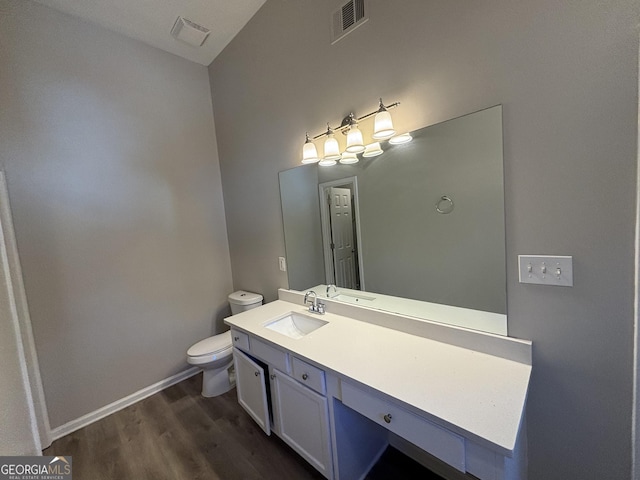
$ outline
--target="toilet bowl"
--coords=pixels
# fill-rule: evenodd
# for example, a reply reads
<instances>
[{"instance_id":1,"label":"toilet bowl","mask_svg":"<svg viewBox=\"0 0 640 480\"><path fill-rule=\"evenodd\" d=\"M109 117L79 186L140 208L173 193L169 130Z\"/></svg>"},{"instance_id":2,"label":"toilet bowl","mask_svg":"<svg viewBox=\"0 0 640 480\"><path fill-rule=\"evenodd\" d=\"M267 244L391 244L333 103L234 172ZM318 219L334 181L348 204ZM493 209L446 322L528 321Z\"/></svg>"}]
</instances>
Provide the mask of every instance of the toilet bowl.
<instances>
[{"instance_id":1,"label":"toilet bowl","mask_svg":"<svg viewBox=\"0 0 640 480\"><path fill-rule=\"evenodd\" d=\"M235 373L233 369L233 348L231 336L231 332L227 331L204 339L191 346L187 352L187 363L203 369L203 376L202 397L213 397L227 392L235 386ZM263 299L262 295L243 291L238 291L229 295L228 299L231 307L232 315L260 306Z\"/></svg>"},{"instance_id":2,"label":"toilet bowl","mask_svg":"<svg viewBox=\"0 0 640 480\"><path fill-rule=\"evenodd\" d=\"M189 364L199 367L203 369L203 380L202 395L205 397L213 397L227 392L235 386L235 378L230 370L233 364L231 332L227 332L207 338L198 342L189 348L187 352L187 360Z\"/></svg>"}]
</instances>

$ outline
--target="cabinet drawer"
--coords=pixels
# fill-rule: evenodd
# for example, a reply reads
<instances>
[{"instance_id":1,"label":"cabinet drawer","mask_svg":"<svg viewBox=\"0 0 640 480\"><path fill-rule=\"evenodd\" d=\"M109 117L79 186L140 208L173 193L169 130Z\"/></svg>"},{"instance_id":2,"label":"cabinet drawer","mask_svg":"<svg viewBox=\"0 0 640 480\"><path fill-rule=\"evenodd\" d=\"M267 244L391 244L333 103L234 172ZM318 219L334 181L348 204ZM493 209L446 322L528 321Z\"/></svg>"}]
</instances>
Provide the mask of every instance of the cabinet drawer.
<instances>
[{"instance_id":1,"label":"cabinet drawer","mask_svg":"<svg viewBox=\"0 0 640 480\"><path fill-rule=\"evenodd\" d=\"M342 403L388 429L450 465L465 473L465 459L464 438L426 420L382 398L353 386L346 382L342 382Z\"/></svg>"},{"instance_id":2,"label":"cabinet drawer","mask_svg":"<svg viewBox=\"0 0 640 480\"><path fill-rule=\"evenodd\" d=\"M288 353L279 350L252 336L251 341L251 354L285 373L290 373Z\"/></svg>"},{"instance_id":3,"label":"cabinet drawer","mask_svg":"<svg viewBox=\"0 0 640 480\"><path fill-rule=\"evenodd\" d=\"M237 330L231 329L231 333L233 345L238 348L246 352L250 352L249 340L249 336L246 334Z\"/></svg>"},{"instance_id":4,"label":"cabinet drawer","mask_svg":"<svg viewBox=\"0 0 640 480\"><path fill-rule=\"evenodd\" d=\"M324 395L326 394L325 377L324 371L301 360L295 357L292 357L292 376L297 380L314 390Z\"/></svg>"}]
</instances>

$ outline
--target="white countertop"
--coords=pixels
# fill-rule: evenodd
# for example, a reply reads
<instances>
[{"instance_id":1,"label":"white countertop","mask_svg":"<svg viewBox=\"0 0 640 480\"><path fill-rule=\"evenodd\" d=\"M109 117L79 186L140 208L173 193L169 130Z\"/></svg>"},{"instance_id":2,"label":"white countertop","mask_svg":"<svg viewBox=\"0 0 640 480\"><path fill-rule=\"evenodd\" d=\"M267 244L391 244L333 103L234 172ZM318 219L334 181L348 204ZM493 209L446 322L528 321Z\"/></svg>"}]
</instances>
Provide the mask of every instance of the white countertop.
<instances>
[{"instance_id":1,"label":"white countertop","mask_svg":"<svg viewBox=\"0 0 640 480\"><path fill-rule=\"evenodd\" d=\"M263 326L291 311L307 314L307 309L300 305L279 300L225 319L226 323L240 330L265 340L344 378L356 381L394 398L442 425L504 455L511 456L523 416L531 369L530 365L341 316L329 313L317 316L327 324L299 339L293 339Z\"/></svg>"}]
</instances>

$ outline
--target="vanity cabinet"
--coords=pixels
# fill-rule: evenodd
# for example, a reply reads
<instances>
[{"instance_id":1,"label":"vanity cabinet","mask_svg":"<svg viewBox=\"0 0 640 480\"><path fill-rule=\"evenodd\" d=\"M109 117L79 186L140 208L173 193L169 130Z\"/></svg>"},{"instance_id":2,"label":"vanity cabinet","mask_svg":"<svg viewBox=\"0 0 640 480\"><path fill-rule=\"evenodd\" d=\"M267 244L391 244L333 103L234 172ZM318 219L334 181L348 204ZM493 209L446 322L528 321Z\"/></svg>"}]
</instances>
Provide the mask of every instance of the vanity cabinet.
<instances>
[{"instance_id":1,"label":"vanity cabinet","mask_svg":"<svg viewBox=\"0 0 640 480\"><path fill-rule=\"evenodd\" d=\"M333 470L328 402L326 394L324 371L267 344L251 336L245 338L232 332L233 338L240 337L244 352L236 347L233 354L235 367L238 402L268 435L273 431L308 462L327 478L333 478Z\"/></svg>"},{"instance_id":2,"label":"vanity cabinet","mask_svg":"<svg viewBox=\"0 0 640 480\"><path fill-rule=\"evenodd\" d=\"M313 391L287 375L275 369L270 377L272 384L272 396L274 411L274 422L280 437L327 478L332 478L332 471L329 426L328 403L327 398Z\"/></svg>"},{"instance_id":3,"label":"vanity cabinet","mask_svg":"<svg viewBox=\"0 0 640 480\"><path fill-rule=\"evenodd\" d=\"M262 366L257 363L238 349L234 348L233 356L236 375L236 383L238 402L265 432L269 436L271 432L269 416L268 400L265 383L265 372Z\"/></svg>"},{"instance_id":4,"label":"vanity cabinet","mask_svg":"<svg viewBox=\"0 0 640 480\"><path fill-rule=\"evenodd\" d=\"M327 478L341 480L364 478L387 447L391 445L446 478L477 478L481 480L526 480L526 430L523 420L524 406L530 373L530 342L455 331L457 341L465 345L473 341L478 350L389 329L381 332L380 327L330 313L325 314L328 326L302 340L275 332L264 326L293 312L291 304L279 301L262 307L264 315L254 310L225 321L231 325L236 369L238 401L267 434L275 433ZM391 349L396 362L392 370L371 345L380 345L383 333L385 347ZM481 379L469 386L460 380L461 372ZM415 368L420 371L419 384L411 384ZM358 345L343 339L359 338ZM436 338L449 332L431 332ZM496 349L501 355L484 353Z\"/></svg>"},{"instance_id":5,"label":"vanity cabinet","mask_svg":"<svg viewBox=\"0 0 640 480\"><path fill-rule=\"evenodd\" d=\"M347 382L342 382L342 403L383 427L401 437L460 471L465 473L465 439L460 436L408 411L394 403L355 386Z\"/></svg>"}]
</instances>

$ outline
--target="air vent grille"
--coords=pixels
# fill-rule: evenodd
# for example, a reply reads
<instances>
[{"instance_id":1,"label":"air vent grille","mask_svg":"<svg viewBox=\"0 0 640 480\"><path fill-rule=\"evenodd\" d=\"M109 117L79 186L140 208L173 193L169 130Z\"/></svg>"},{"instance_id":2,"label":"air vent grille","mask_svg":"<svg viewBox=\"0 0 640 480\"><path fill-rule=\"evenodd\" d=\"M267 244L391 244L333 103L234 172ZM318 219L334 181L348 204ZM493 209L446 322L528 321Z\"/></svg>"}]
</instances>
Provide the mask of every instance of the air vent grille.
<instances>
[{"instance_id":1,"label":"air vent grille","mask_svg":"<svg viewBox=\"0 0 640 480\"><path fill-rule=\"evenodd\" d=\"M203 45L210 33L210 30L187 19L182 17L178 17L175 22L170 34L177 39L190 45L198 47Z\"/></svg>"},{"instance_id":2,"label":"air vent grille","mask_svg":"<svg viewBox=\"0 0 640 480\"><path fill-rule=\"evenodd\" d=\"M332 13L332 44L343 38L349 33L362 24L366 22L368 18L365 14L365 0L350 0Z\"/></svg>"}]
</instances>

